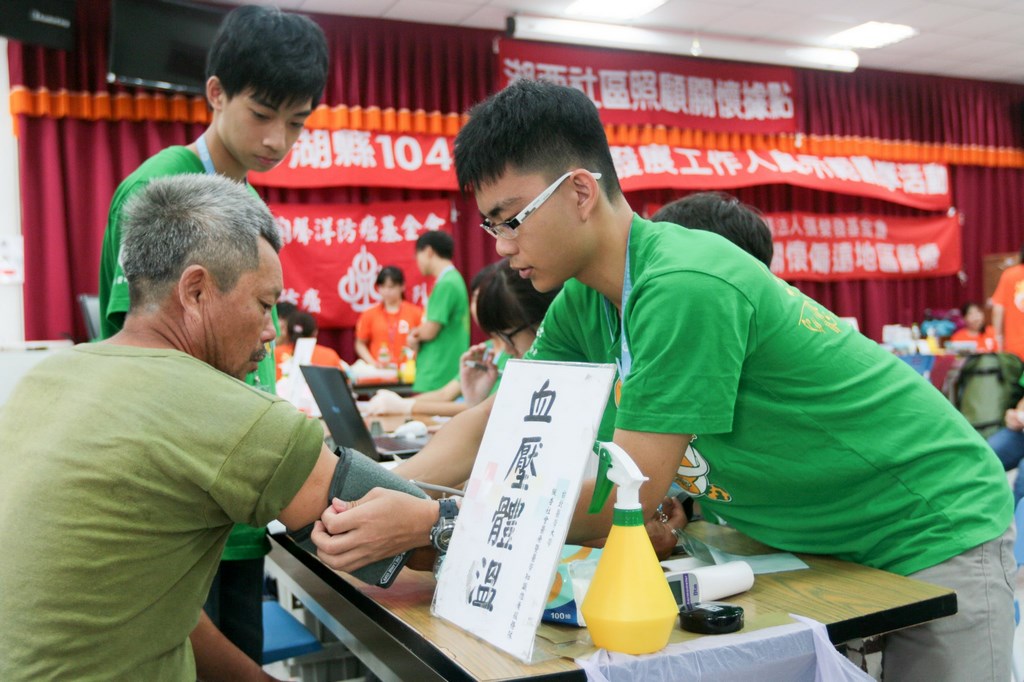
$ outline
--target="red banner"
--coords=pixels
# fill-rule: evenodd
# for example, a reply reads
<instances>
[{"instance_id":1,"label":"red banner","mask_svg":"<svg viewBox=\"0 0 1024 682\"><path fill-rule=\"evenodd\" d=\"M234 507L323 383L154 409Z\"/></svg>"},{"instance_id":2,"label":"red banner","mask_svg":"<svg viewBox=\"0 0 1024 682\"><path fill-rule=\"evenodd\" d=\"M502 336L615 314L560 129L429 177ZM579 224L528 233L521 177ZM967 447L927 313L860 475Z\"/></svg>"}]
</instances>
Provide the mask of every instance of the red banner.
<instances>
[{"instance_id":1,"label":"red banner","mask_svg":"<svg viewBox=\"0 0 1024 682\"><path fill-rule=\"evenodd\" d=\"M794 68L760 66L692 59L652 53L565 46L507 39L499 42L499 89L519 79L539 79L573 87L585 92L599 109L602 121L608 124L647 124L721 132L756 133L795 132L798 113L797 86Z\"/></svg>"},{"instance_id":2,"label":"red banner","mask_svg":"<svg viewBox=\"0 0 1024 682\"><path fill-rule=\"evenodd\" d=\"M397 134L352 130L314 130L304 129L286 157L278 166L268 172L251 174L250 181L257 185L294 188L349 186L370 187L397 187L411 189L458 190L452 153L452 140L444 136Z\"/></svg>"},{"instance_id":3,"label":"red banner","mask_svg":"<svg viewBox=\"0 0 1024 682\"><path fill-rule=\"evenodd\" d=\"M611 146L611 151L621 186L626 191L669 188L683 190L728 189L758 185L786 183L813 189L877 198L908 206L930 210L947 210L952 204L948 170L944 164L900 163L876 160L863 156L818 156L770 150L703 150L659 144ZM252 174L250 180L257 184L281 187L320 187L343 186L392 187L457 191L449 137L424 135L397 135L348 130L304 130L283 163L267 173Z\"/></svg>"},{"instance_id":4,"label":"red banner","mask_svg":"<svg viewBox=\"0 0 1024 682\"><path fill-rule=\"evenodd\" d=\"M689 189L722 189L782 183L814 189L883 199L904 205L929 210L947 210L952 203L947 166L940 164L900 163L876 160L862 156L838 156L822 157L805 154L793 154L776 150L766 151L742 150L738 151L702 150L652 144L648 145L613 146L611 150L622 189L626 191L666 188Z\"/></svg>"},{"instance_id":5,"label":"red banner","mask_svg":"<svg viewBox=\"0 0 1024 682\"><path fill-rule=\"evenodd\" d=\"M774 251L771 270L785 280L831 281L861 279L887 279L933 277L956 274L962 269L961 230L957 213L939 217L907 218L853 214L828 215L790 212L766 214L765 218L772 232Z\"/></svg>"},{"instance_id":6,"label":"red banner","mask_svg":"<svg viewBox=\"0 0 1024 682\"><path fill-rule=\"evenodd\" d=\"M394 265L403 269L406 281L405 299L422 306L427 296L427 282L417 269L414 244L419 235L429 230L451 231L450 221L451 205L446 199L416 202L375 203L368 205L322 204L305 205L268 204L276 220L283 244L280 254L285 287L280 297L317 316L321 327L352 327L361 313L381 300L374 286L377 274L384 265Z\"/></svg>"}]
</instances>

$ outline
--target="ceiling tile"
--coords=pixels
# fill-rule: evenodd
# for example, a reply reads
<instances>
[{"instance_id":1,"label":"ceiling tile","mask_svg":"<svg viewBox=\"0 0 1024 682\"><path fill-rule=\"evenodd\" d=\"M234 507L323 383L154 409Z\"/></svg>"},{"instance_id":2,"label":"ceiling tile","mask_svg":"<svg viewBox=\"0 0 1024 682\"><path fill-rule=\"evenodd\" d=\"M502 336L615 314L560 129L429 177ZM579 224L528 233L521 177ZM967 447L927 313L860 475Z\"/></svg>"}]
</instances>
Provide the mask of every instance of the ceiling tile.
<instances>
[{"instance_id":1,"label":"ceiling tile","mask_svg":"<svg viewBox=\"0 0 1024 682\"><path fill-rule=\"evenodd\" d=\"M646 26L679 27L686 29L702 29L709 23L729 17L733 13L738 11L736 7L715 2L699 2L687 0L677 0L667 3L645 16L638 22Z\"/></svg>"},{"instance_id":2,"label":"ceiling tile","mask_svg":"<svg viewBox=\"0 0 1024 682\"><path fill-rule=\"evenodd\" d=\"M370 0L302 0L299 7L301 11L306 12L360 16L379 17L396 3L391 0L385 0L377 2Z\"/></svg>"},{"instance_id":3,"label":"ceiling tile","mask_svg":"<svg viewBox=\"0 0 1024 682\"><path fill-rule=\"evenodd\" d=\"M437 24L458 25L466 18L475 13L473 7L464 3L435 0L399 0L382 16L391 19Z\"/></svg>"},{"instance_id":4,"label":"ceiling tile","mask_svg":"<svg viewBox=\"0 0 1024 682\"><path fill-rule=\"evenodd\" d=\"M757 38L763 35L766 31L772 32L784 26L793 20L793 16L787 13L768 12L757 9L743 9L732 16L710 22L703 28L709 32L721 35L743 36Z\"/></svg>"},{"instance_id":5,"label":"ceiling tile","mask_svg":"<svg viewBox=\"0 0 1024 682\"><path fill-rule=\"evenodd\" d=\"M502 7L492 6L484 6L479 8L463 20L461 25L467 27L497 30L504 30L506 24L506 20L510 13L508 9Z\"/></svg>"},{"instance_id":6,"label":"ceiling tile","mask_svg":"<svg viewBox=\"0 0 1024 682\"><path fill-rule=\"evenodd\" d=\"M949 26L955 26L957 22L968 19L977 13L977 9L971 7L951 5L934 2L924 4L907 9L894 11L885 18L886 22L907 24L922 32L926 30L934 30Z\"/></svg>"}]
</instances>

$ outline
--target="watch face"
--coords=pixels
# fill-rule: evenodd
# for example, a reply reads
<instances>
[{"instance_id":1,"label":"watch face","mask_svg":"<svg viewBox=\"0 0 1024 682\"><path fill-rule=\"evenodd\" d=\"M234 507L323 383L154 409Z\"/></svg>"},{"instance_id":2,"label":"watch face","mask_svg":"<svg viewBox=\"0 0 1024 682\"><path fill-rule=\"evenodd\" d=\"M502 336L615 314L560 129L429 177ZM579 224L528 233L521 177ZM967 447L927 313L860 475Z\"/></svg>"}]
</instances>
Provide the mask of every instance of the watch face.
<instances>
[{"instance_id":1,"label":"watch face","mask_svg":"<svg viewBox=\"0 0 1024 682\"><path fill-rule=\"evenodd\" d=\"M450 544L450 541L453 534L454 528L453 526L447 526L442 528L437 537L437 543L438 549L447 550Z\"/></svg>"}]
</instances>

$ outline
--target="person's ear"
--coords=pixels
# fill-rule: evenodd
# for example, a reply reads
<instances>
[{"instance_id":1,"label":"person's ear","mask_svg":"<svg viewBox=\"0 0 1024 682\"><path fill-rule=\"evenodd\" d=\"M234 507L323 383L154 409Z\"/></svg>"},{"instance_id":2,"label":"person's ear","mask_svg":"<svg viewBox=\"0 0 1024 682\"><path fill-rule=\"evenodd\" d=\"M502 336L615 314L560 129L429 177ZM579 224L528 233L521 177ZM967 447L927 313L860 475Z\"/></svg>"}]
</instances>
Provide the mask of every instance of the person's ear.
<instances>
[{"instance_id":1,"label":"person's ear","mask_svg":"<svg viewBox=\"0 0 1024 682\"><path fill-rule=\"evenodd\" d=\"M211 273L203 266L194 264L184 270L178 281L177 292L179 303L182 307L186 318L197 316L201 317L202 308L207 301L213 281Z\"/></svg>"},{"instance_id":2,"label":"person's ear","mask_svg":"<svg viewBox=\"0 0 1024 682\"><path fill-rule=\"evenodd\" d=\"M210 107L214 110L218 112L222 110L226 103L228 98L222 84L217 76L211 76L206 82L206 98Z\"/></svg>"},{"instance_id":3,"label":"person's ear","mask_svg":"<svg viewBox=\"0 0 1024 682\"><path fill-rule=\"evenodd\" d=\"M601 194L601 190L597 180L588 172L580 172L573 175L570 179L576 195L577 210L581 221L587 221L598 204L598 200Z\"/></svg>"}]
</instances>

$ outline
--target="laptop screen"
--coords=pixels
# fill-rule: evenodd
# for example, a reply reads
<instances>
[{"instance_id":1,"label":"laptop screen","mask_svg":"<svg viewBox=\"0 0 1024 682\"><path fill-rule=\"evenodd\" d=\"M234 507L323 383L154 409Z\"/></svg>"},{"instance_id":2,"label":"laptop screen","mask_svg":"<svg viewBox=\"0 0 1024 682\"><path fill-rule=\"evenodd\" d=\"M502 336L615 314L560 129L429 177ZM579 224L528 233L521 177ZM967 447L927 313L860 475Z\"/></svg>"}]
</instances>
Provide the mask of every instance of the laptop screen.
<instances>
[{"instance_id":1,"label":"laptop screen","mask_svg":"<svg viewBox=\"0 0 1024 682\"><path fill-rule=\"evenodd\" d=\"M308 365L302 365L301 369L307 384L321 411L322 418L327 426L336 445L348 447L361 452L376 461L382 460L370 434L356 405L344 374L339 368Z\"/></svg>"}]
</instances>

